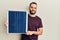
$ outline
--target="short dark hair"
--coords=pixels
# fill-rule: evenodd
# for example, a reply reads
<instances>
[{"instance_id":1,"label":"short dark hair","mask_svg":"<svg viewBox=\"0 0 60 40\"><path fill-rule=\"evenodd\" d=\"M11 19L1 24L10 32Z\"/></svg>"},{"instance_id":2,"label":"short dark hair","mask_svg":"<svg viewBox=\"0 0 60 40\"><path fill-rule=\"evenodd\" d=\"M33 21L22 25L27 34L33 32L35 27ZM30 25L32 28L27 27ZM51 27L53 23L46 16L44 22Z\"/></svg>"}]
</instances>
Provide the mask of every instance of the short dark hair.
<instances>
[{"instance_id":1,"label":"short dark hair","mask_svg":"<svg viewBox=\"0 0 60 40\"><path fill-rule=\"evenodd\" d=\"M37 5L37 3L35 2L31 2L29 6L31 6L33 4Z\"/></svg>"}]
</instances>

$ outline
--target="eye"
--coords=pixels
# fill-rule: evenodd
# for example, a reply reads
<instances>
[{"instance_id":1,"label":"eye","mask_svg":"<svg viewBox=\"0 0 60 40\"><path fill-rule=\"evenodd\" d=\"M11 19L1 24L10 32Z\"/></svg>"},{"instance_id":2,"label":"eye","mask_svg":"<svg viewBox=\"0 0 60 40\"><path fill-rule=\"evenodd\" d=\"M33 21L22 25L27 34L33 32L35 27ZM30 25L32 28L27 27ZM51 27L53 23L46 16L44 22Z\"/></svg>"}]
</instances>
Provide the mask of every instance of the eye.
<instances>
[{"instance_id":1,"label":"eye","mask_svg":"<svg viewBox=\"0 0 60 40\"><path fill-rule=\"evenodd\" d=\"M31 8L33 8L32 6Z\"/></svg>"},{"instance_id":2,"label":"eye","mask_svg":"<svg viewBox=\"0 0 60 40\"><path fill-rule=\"evenodd\" d=\"M36 9L36 8L35 7L35 9Z\"/></svg>"}]
</instances>

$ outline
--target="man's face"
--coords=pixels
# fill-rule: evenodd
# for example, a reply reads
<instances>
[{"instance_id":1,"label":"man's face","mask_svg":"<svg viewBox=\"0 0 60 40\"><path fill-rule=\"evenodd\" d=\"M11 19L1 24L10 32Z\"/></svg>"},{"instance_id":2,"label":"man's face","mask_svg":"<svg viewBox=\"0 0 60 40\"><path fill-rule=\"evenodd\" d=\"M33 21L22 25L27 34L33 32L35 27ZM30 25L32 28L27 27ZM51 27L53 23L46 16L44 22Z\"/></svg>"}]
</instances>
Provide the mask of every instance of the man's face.
<instances>
[{"instance_id":1,"label":"man's face","mask_svg":"<svg viewBox=\"0 0 60 40\"><path fill-rule=\"evenodd\" d=\"M31 4L31 6L29 8L30 14L34 15L35 14L37 9L37 5L35 4Z\"/></svg>"}]
</instances>

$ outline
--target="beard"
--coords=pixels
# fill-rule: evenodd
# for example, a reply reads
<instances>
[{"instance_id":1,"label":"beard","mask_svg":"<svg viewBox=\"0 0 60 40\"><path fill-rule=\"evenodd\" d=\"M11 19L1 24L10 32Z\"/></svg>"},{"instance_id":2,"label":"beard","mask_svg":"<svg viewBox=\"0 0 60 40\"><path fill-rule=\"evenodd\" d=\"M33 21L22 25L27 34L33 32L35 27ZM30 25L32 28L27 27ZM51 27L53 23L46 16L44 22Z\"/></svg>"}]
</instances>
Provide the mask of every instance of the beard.
<instances>
[{"instance_id":1,"label":"beard","mask_svg":"<svg viewBox=\"0 0 60 40\"><path fill-rule=\"evenodd\" d=\"M36 15L36 11L32 10L30 10L30 14L34 15L35 13Z\"/></svg>"}]
</instances>

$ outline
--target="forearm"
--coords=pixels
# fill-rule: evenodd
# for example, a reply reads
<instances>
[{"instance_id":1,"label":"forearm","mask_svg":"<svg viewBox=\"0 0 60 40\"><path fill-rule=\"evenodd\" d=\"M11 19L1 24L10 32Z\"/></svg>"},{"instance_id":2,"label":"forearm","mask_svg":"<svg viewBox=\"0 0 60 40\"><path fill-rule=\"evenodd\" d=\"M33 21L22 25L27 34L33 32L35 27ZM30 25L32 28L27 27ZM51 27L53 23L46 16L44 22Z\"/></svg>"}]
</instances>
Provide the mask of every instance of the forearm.
<instances>
[{"instance_id":1,"label":"forearm","mask_svg":"<svg viewBox=\"0 0 60 40\"><path fill-rule=\"evenodd\" d=\"M33 34L36 35L42 35L42 32L40 31L33 31Z\"/></svg>"}]
</instances>

